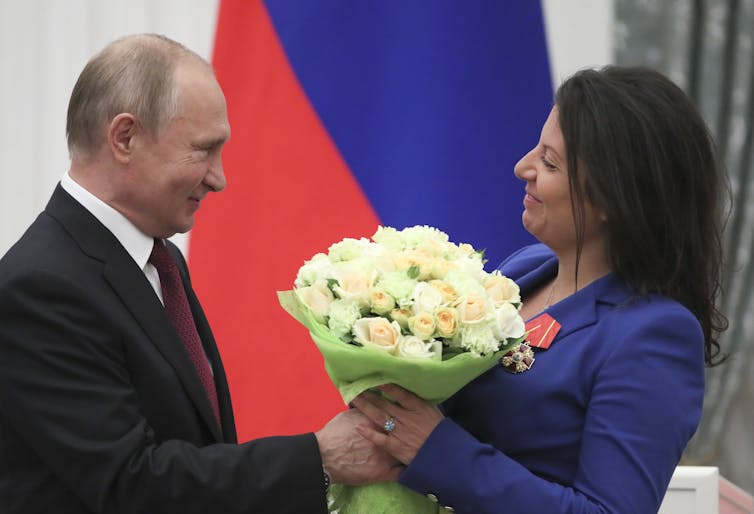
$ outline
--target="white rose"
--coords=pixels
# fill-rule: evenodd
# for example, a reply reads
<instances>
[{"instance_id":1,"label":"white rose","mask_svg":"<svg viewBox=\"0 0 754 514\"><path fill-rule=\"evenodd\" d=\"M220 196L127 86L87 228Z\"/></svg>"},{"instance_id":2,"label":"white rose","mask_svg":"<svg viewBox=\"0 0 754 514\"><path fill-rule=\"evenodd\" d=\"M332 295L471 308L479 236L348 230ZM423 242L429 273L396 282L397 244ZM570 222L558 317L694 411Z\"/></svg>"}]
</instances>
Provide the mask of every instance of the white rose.
<instances>
[{"instance_id":1,"label":"white rose","mask_svg":"<svg viewBox=\"0 0 754 514\"><path fill-rule=\"evenodd\" d=\"M525 332L525 324L518 311L511 303L505 303L495 311L495 319L492 328L494 334L497 339L504 341L509 338L520 338Z\"/></svg>"},{"instance_id":2,"label":"white rose","mask_svg":"<svg viewBox=\"0 0 754 514\"><path fill-rule=\"evenodd\" d=\"M401 335L400 327L396 321L390 322L385 318L379 317L359 318L354 324L352 330L355 340L365 346L369 346L374 347L392 354L396 350L398 341Z\"/></svg>"},{"instance_id":3,"label":"white rose","mask_svg":"<svg viewBox=\"0 0 754 514\"><path fill-rule=\"evenodd\" d=\"M350 261L360 257L363 255L367 247L371 242L364 238L358 239L346 238L341 241L330 246L328 250L328 256L333 262L346 261Z\"/></svg>"},{"instance_id":4,"label":"white rose","mask_svg":"<svg viewBox=\"0 0 754 514\"><path fill-rule=\"evenodd\" d=\"M463 256L453 261L457 268L463 272L480 279L485 275L484 268L484 264L479 253L473 253L467 256Z\"/></svg>"},{"instance_id":5,"label":"white rose","mask_svg":"<svg viewBox=\"0 0 754 514\"><path fill-rule=\"evenodd\" d=\"M471 294L480 295L486 295L486 292L480 281L478 281L472 276L460 270L451 270L445 275L444 282L448 284L460 295L467 295Z\"/></svg>"},{"instance_id":6,"label":"white rose","mask_svg":"<svg viewBox=\"0 0 754 514\"><path fill-rule=\"evenodd\" d=\"M447 234L435 228L424 225L416 225L418 226L408 227L403 229L400 234L406 246L410 248L415 248L425 242L431 240L442 242L446 242L450 239Z\"/></svg>"},{"instance_id":7,"label":"white rose","mask_svg":"<svg viewBox=\"0 0 754 514\"><path fill-rule=\"evenodd\" d=\"M426 282L418 282L415 287L412 295L414 312L420 312L424 311L429 312L433 312L444 303L444 295L435 287Z\"/></svg>"},{"instance_id":8,"label":"white rose","mask_svg":"<svg viewBox=\"0 0 754 514\"><path fill-rule=\"evenodd\" d=\"M372 237L373 240L391 251L396 252L400 251L404 249L404 245L402 237L395 228L379 226L376 232Z\"/></svg>"},{"instance_id":9,"label":"white rose","mask_svg":"<svg viewBox=\"0 0 754 514\"><path fill-rule=\"evenodd\" d=\"M400 306L405 306L410 305L411 297L417 281L411 278L403 271L391 271L383 274L376 285L384 290L395 299Z\"/></svg>"},{"instance_id":10,"label":"white rose","mask_svg":"<svg viewBox=\"0 0 754 514\"><path fill-rule=\"evenodd\" d=\"M322 253L318 253L309 260L305 262L299 270L294 284L296 288L300 288L311 285L319 280L324 280L335 277L335 268L328 256Z\"/></svg>"},{"instance_id":11,"label":"white rose","mask_svg":"<svg viewBox=\"0 0 754 514\"><path fill-rule=\"evenodd\" d=\"M330 305L335 298L324 280L319 280L312 285L306 287L295 289L295 293L304 304L311 310L315 317L319 322L324 323L325 318L328 314Z\"/></svg>"},{"instance_id":12,"label":"white rose","mask_svg":"<svg viewBox=\"0 0 754 514\"><path fill-rule=\"evenodd\" d=\"M425 341L416 336L410 335L403 336L398 340L397 355L401 357L414 358L434 358L441 357L441 343L436 340Z\"/></svg>"}]
</instances>

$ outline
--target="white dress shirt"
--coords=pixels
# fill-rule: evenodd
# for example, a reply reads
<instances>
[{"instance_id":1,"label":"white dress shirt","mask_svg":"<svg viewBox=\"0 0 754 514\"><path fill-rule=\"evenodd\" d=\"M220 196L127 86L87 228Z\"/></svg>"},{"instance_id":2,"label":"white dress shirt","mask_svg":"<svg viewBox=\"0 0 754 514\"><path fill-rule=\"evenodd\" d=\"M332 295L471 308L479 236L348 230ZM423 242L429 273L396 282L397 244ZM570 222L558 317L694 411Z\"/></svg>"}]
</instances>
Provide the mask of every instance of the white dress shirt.
<instances>
[{"instance_id":1,"label":"white dress shirt","mask_svg":"<svg viewBox=\"0 0 754 514\"><path fill-rule=\"evenodd\" d=\"M143 272L160 300L163 304L162 294L158 272L154 266L147 262L152 251L154 242L153 238L143 233L129 220L119 212L95 196L80 185L71 178L67 171L61 179L61 187L85 208L111 232L121 244Z\"/></svg>"}]
</instances>

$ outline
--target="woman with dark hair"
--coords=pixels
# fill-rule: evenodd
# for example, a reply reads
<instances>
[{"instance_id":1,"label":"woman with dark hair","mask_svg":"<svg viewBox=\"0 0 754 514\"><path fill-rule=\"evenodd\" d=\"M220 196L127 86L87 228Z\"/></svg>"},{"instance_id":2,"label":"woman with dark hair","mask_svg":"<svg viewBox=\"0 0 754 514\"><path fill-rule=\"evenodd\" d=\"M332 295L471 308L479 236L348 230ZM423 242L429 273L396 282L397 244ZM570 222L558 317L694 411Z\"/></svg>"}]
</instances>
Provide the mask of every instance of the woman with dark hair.
<instances>
[{"instance_id":1,"label":"woman with dark hair","mask_svg":"<svg viewBox=\"0 0 754 514\"><path fill-rule=\"evenodd\" d=\"M473 381L439 409L393 385L383 387L396 404L366 392L353 404L380 426L388 419L394 422L386 434L362 426L358 431L406 465L399 482L463 513L564 513L611 512L647 514L658 510L672 474L701 417L704 388L704 365L720 361L717 337L727 324L715 304L720 288L721 244L721 190L725 183L717 162L714 144L705 123L685 94L661 73L644 68L606 67L577 73L561 85L537 145L515 165L515 174L526 183L522 219L525 228L542 243L518 250L498 268L518 283L523 301L521 313L535 337L531 340L534 361L529 369L515 374L500 365ZM536 325L549 327L548 337Z\"/></svg>"}]
</instances>

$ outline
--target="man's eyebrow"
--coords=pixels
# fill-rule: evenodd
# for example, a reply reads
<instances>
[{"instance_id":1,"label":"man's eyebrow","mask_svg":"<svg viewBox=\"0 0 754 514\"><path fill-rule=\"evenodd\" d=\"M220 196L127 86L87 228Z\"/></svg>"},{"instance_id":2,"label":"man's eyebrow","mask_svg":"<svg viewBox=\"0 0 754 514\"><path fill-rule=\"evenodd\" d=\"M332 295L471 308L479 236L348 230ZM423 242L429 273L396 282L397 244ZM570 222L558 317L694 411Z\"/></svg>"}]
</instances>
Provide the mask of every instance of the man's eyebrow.
<instances>
[{"instance_id":1,"label":"man's eyebrow","mask_svg":"<svg viewBox=\"0 0 754 514\"><path fill-rule=\"evenodd\" d=\"M226 142L228 138L224 137L220 137L212 140L206 141L197 142L193 143L193 147L200 149L211 149L222 145Z\"/></svg>"}]
</instances>

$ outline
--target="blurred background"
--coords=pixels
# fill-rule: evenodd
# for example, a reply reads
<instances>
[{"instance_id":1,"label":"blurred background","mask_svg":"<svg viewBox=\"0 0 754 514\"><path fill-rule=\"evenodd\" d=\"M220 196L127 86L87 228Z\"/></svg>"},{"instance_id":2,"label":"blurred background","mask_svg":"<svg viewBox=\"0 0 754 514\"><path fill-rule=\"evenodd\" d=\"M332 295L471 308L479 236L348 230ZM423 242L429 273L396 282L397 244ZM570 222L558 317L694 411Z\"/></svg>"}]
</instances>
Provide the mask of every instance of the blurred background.
<instances>
[{"instance_id":1,"label":"blurred background","mask_svg":"<svg viewBox=\"0 0 754 514\"><path fill-rule=\"evenodd\" d=\"M716 465L725 477L754 494L753 380L751 351L754 319L750 188L754 134L754 0L465 0L362 0L133 0L127 3L110 0L0 0L0 256L8 249L41 210L69 162L65 142L65 119L68 97L80 70L92 55L116 37L139 32L164 33L212 61L226 95L233 134L224 154L228 190L204 203L193 232L173 238L188 256L194 284L215 332L228 372L241 439L314 430L344 406L322 370L322 362L304 330L277 306L275 291L290 288L301 263L343 237L369 237L380 224L399 227L425 223L445 230L453 240L486 249L490 270L512 249L531 241L519 225L523 187L512 175L513 164L536 142L559 81L579 69L612 63L651 65L673 78L699 106L714 133L731 183L732 209L726 225L724 311L731 323L722 343L729 361L708 371L708 387L703 421L684 458L685 464Z\"/></svg>"}]
</instances>

